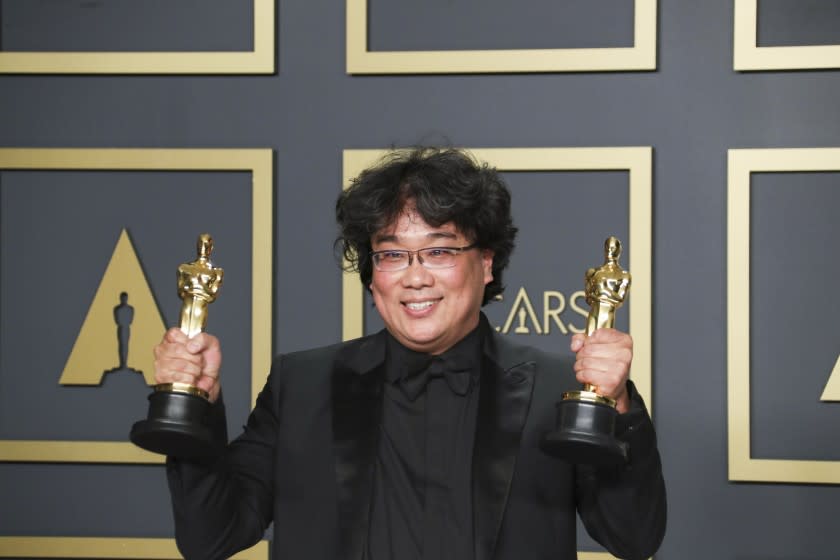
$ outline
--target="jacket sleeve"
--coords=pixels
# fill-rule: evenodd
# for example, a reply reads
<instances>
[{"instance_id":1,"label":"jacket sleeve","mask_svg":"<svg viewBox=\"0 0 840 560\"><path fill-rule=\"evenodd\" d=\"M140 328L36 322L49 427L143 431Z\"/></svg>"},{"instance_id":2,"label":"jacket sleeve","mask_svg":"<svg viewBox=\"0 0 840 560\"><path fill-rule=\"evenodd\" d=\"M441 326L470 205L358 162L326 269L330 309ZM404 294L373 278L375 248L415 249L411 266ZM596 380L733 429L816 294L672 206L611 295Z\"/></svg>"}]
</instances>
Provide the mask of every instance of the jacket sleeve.
<instances>
[{"instance_id":1,"label":"jacket sleeve","mask_svg":"<svg viewBox=\"0 0 840 560\"><path fill-rule=\"evenodd\" d=\"M258 542L272 520L274 464L281 392L280 386L282 358L278 358L240 437L226 446L221 455L215 458L197 461L171 457L167 458L167 474L173 508L177 545L186 560L204 560L223 559ZM222 440L226 440L226 422L224 405L221 398L212 407L207 421L214 434Z\"/></svg>"},{"instance_id":2,"label":"jacket sleeve","mask_svg":"<svg viewBox=\"0 0 840 560\"><path fill-rule=\"evenodd\" d=\"M639 560L651 557L658 548L664 536L667 516L666 493L654 427L644 403L632 383L628 381L628 389L631 399L631 408L627 413L619 415L616 422L616 437L628 445L628 460L626 464L613 468L598 468L582 465L577 466L576 495L578 511L588 533L617 557L628 560Z\"/></svg>"}]
</instances>

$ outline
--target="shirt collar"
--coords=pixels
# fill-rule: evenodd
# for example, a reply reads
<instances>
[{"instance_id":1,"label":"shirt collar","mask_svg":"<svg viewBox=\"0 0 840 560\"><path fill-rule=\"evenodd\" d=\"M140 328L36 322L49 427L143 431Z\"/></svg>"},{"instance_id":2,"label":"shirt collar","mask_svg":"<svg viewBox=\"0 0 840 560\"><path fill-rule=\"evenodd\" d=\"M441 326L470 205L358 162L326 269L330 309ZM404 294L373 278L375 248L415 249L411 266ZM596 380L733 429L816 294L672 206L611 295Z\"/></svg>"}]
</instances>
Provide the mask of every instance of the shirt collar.
<instances>
[{"instance_id":1,"label":"shirt collar","mask_svg":"<svg viewBox=\"0 0 840 560\"><path fill-rule=\"evenodd\" d=\"M405 376L418 372L428 367L434 361L437 356L412 350L403 345L388 331L386 347L386 380L390 383L396 383ZM448 362L461 364L464 369L469 368L473 378L477 378L484 335L483 322L479 320L479 325L470 332L452 347L438 357Z\"/></svg>"}]
</instances>

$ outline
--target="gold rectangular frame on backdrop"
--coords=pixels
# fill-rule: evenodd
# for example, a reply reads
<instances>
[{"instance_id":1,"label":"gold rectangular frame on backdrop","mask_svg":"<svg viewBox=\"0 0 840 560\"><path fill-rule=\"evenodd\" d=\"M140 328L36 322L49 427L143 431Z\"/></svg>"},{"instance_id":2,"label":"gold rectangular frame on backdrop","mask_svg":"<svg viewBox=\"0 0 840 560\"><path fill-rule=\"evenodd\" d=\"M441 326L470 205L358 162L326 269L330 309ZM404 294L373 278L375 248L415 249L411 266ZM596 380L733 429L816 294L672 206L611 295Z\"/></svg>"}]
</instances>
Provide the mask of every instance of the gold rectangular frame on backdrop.
<instances>
[{"instance_id":1,"label":"gold rectangular frame on backdrop","mask_svg":"<svg viewBox=\"0 0 840 560\"><path fill-rule=\"evenodd\" d=\"M840 68L840 45L782 46L758 47L757 39L758 0L734 0L734 23L733 68L737 71L805 69Z\"/></svg>"},{"instance_id":2,"label":"gold rectangular frame on backdrop","mask_svg":"<svg viewBox=\"0 0 840 560\"><path fill-rule=\"evenodd\" d=\"M252 174L252 287L251 406L255 402L271 363L272 255L272 172L272 149L264 149L61 148L0 148L0 170L169 171L246 171ZM0 462L147 463L163 463L164 457L143 450L126 441L4 440L0 440Z\"/></svg>"},{"instance_id":3,"label":"gold rectangular frame on backdrop","mask_svg":"<svg viewBox=\"0 0 840 560\"><path fill-rule=\"evenodd\" d=\"M750 177L753 172L795 172L840 171L840 148L792 148L788 149L730 149L728 153L727 314L727 360L729 481L840 484L840 461L814 460L755 459L751 454L750 381Z\"/></svg>"},{"instance_id":4,"label":"gold rectangular frame on backdrop","mask_svg":"<svg viewBox=\"0 0 840 560\"><path fill-rule=\"evenodd\" d=\"M152 538L92 537L20 537L0 536L0 558L75 559L123 559L146 560L176 560L182 558L178 550L174 539ZM261 541L252 547L232 556L230 560L269 560L269 548L268 541Z\"/></svg>"},{"instance_id":5,"label":"gold rectangular frame on backdrop","mask_svg":"<svg viewBox=\"0 0 840 560\"><path fill-rule=\"evenodd\" d=\"M272 74L275 70L275 0L251 0L253 4L253 31L254 43L252 51L194 52L5 52L0 51L0 74Z\"/></svg>"},{"instance_id":6,"label":"gold rectangular frame on backdrop","mask_svg":"<svg viewBox=\"0 0 840 560\"><path fill-rule=\"evenodd\" d=\"M633 380L652 408L652 324L651 320L652 298L652 147L573 147L569 148L491 148L467 149L478 159L487 162L501 172L544 171L594 171L625 170L629 172L629 238L626 243L631 249L627 268L633 272L633 292L629 315L630 330L634 339ZM348 340L362 336L364 331L364 291L357 273L345 273L343 277L342 298L342 340ZM355 150L351 149L343 151L343 184L346 188L354 177L385 154L384 150L369 149Z\"/></svg>"},{"instance_id":7,"label":"gold rectangular frame on backdrop","mask_svg":"<svg viewBox=\"0 0 840 560\"><path fill-rule=\"evenodd\" d=\"M417 74L440 73L497 73L655 70L657 51L657 0L635 0L634 25L634 47L606 48L583 48L482 50L390 51L368 51L368 0L346 0L346 65L348 74Z\"/></svg>"}]
</instances>

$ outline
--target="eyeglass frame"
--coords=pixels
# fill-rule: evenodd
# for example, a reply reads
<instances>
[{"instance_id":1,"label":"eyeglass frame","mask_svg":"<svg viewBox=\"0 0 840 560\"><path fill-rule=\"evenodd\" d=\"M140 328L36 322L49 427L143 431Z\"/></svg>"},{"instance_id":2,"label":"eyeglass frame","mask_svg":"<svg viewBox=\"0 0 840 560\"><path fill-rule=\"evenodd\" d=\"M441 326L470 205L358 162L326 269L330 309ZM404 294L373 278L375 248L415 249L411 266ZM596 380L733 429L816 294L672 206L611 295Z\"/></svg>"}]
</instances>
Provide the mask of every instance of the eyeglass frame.
<instances>
[{"instance_id":1,"label":"eyeglass frame","mask_svg":"<svg viewBox=\"0 0 840 560\"><path fill-rule=\"evenodd\" d=\"M436 246L424 247L416 250L396 249L387 249L376 251L371 251L369 254L374 268L381 272L396 272L408 269L413 263L414 254L419 262L426 270L443 270L455 267L457 263L454 263L450 266L438 266L428 267L420 254L421 252L438 249L438 250L455 251L455 256L459 255L469 250L478 248L478 243L473 243L467 246L457 247ZM388 270L381 270L377 262L377 256L384 253L398 253L408 255L408 262L404 267Z\"/></svg>"}]
</instances>

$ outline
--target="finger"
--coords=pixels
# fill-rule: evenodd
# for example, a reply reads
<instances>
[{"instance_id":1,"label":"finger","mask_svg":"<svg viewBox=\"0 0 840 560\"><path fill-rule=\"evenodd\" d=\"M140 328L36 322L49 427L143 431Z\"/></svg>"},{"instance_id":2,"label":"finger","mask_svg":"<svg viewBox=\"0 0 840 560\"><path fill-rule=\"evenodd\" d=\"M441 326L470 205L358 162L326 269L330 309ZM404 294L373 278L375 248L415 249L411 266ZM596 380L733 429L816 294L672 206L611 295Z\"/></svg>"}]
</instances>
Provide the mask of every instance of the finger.
<instances>
[{"instance_id":1,"label":"finger","mask_svg":"<svg viewBox=\"0 0 840 560\"><path fill-rule=\"evenodd\" d=\"M195 381L195 386L203 390L209 394L211 398L209 399L211 402L215 402L218 392L219 383L218 383L216 378L205 376L203 376Z\"/></svg>"},{"instance_id":2,"label":"finger","mask_svg":"<svg viewBox=\"0 0 840 560\"><path fill-rule=\"evenodd\" d=\"M185 343L188 339L187 335L178 328L172 327L165 333L163 341L173 343Z\"/></svg>"},{"instance_id":3,"label":"finger","mask_svg":"<svg viewBox=\"0 0 840 560\"><path fill-rule=\"evenodd\" d=\"M184 333L177 329L171 329L164 335L164 340L154 348L155 364L155 379L157 383L165 383L180 382L193 384L201 376L204 365L204 358L202 354L195 354L188 349L189 340Z\"/></svg>"},{"instance_id":4,"label":"finger","mask_svg":"<svg viewBox=\"0 0 840 560\"><path fill-rule=\"evenodd\" d=\"M185 342L178 342L174 343L168 342L162 342L154 348L155 360L182 360L201 365L203 359L201 354L195 354L189 351Z\"/></svg>"},{"instance_id":5,"label":"finger","mask_svg":"<svg viewBox=\"0 0 840 560\"><path fill-rule=\"evenodd\" d=\"M589 346L587 345L578 352L575 358L575 371L587 369L602 371L616 370L620 373L630 370L630 366L633 362L633 350L622 346L607 345L603 346Z\"/></svg>"},{"instance_id":6,"label":"finger","mask_svg":"<svg viewBox=\"0 0 840 560\"><path fill-rule=\"evenodd\" d=\"M203 353L213 346L218 346L218 339L213 335L203 332L199 332L199 333L188 339L186 345L187 349L192 353L196 354Z\"/></svg>"},{"instance_id":7,"label":"finger","mask_svg":"<svg viewBox=\"0 0 840 560\"><path fill-rule=\"evenodd\" d=\"M618 346L606 346L600 347L586 346L576 355L576 361L581 361L585 360L589 364L595 364L602 362L609 364L619 365L623 368L629 369L633 358L633 351L629 348ZM594 365L588 367L593 367L597 369L605 369L615 366L609 365L598 367Z\"/></svg>"},{"instance_id":8,"label":"finger","mask_svg":"<svg viewBox=\"0 0 840 560\"><path fill-rule=\"evenodd\" d=\"M631 356L628 351L621 350L617 350L604 355L579 353L575 361L574 366L574 371L613 372L619 375L624 375L628 373L632 362Z\"/></svg>"},{"instance_id":9,"label":"finger","mask_svg":"<svg viewBox=\"0 0 840 560\"><path fill-rule=\"evenodd\" d=\"M625 343L629 341L632 345L632 337L628 334L613 328L600 328L595 330L592 334L586 337L588 342L597 343L616 343L620 342Z\"/></svg>"},{"instance_id":10,"label":"finger","mask_svg":"<svg viewBox=\"0 0 840 560\"><path fill-rule=\"evenodd\" d=\"M625 379L625 375L619 370L613 367L580 367L576 366L575 369L576 378L582 382L600 386L604 385L615 386L619 384Z\"/></svg>"},{"instance_id":11,"label":"finger","mask_svg":"<svg viewBox=\"0 0 840 560\"><path fill-rule=\"evenodd\" d=\"M588 378L609 378L613 377L617 379L625 376L627 369L626 364L621 362L606 360L585 358L576 361L574 365L574 370L577 376L584 376Z\"/></svg>"},{"instance_id":12,"label":"finger","mask_svg":"<svg viewBox=\"0 0 840 560\"><path fill-rule=\"evenodd\" d=\"M601 357L617 359L628 361L632 360L633 348L633 339L628 335L615 331L605 335L595 336L602 331L598 330L592 336L585 338L583 346L578 352L578 356L587 357Z\"/></svg>"},{"instance_id":13,"label":"finger","mask_svg":"<svg viewBox=\"0 0 840 560\"><path fill-rule=\"evenodd\" d=\"M622 385L629 375L630 366L632 361L632 353L629 349L613 345L601 345L606 347L594 349L588 346L578 353L573 367L577 378L583 382L597 385L606 383L617 386Z\"/></svg>"},{"instance_id":14,"label":"finger","mask_svg":"<svg viewBox=\"0 0 840 560\"><path fill-rule=\"evenodd\" d=\"M185 347L186 352L200 361L202 374L217 377L221 364L221 350L219 340L215 336L205 333L200 333L189 339Z\"/></svg>"},{"instance_id":15,"label":"finger","mask_svg":"<svg viewBox=\"0 0 840 560\"><path fill-rule=\"evenodd\" d=\"M583 347L585 342L586 336L582 334L576 334L572 336L570 344L570 348L572 352L577 352Z\"/></svg>"},{"instance_id":16,"label":"finger","mask_svg":"<svg viewBox=\"0 0 840 560\"><path fill-rule=\"evenodd\" d=\"M595 387L595 393L612 398L617 399L626 392L626 378L607 372L594 372L590 370L580 373L576 376L578 381L583 384L587 384Z\"/></svg>"},{"instance_id":17,"label":"finger","mask_svg":"<svg viewBox=\"0 0 840 560\"><path fill-rule=\"evenodd\" d=\"M165 383L180 382L193 384L201 375L202 370L200 361L193 360L188 360L177 358L165 357L160 359L155 359L155 377L156 383Z\"/></svg>"}]
</instances>

